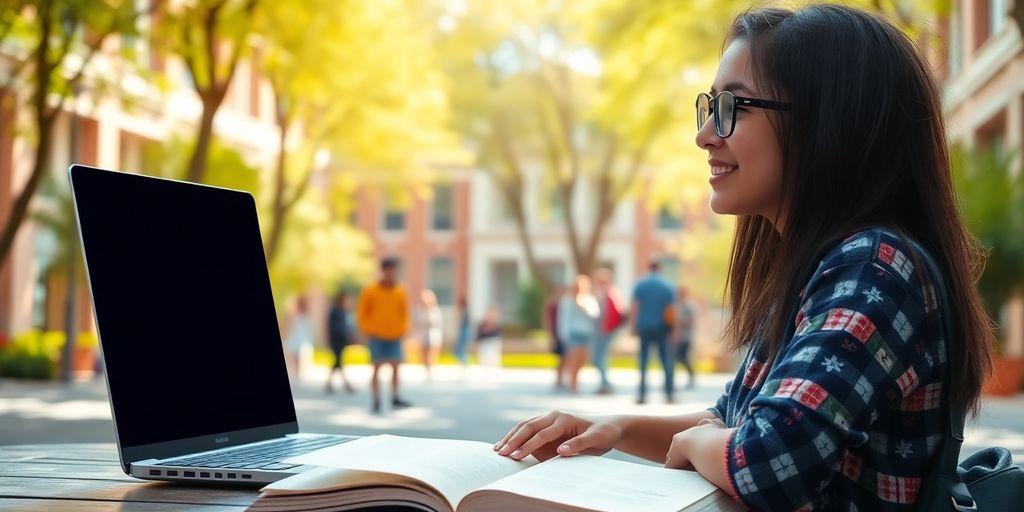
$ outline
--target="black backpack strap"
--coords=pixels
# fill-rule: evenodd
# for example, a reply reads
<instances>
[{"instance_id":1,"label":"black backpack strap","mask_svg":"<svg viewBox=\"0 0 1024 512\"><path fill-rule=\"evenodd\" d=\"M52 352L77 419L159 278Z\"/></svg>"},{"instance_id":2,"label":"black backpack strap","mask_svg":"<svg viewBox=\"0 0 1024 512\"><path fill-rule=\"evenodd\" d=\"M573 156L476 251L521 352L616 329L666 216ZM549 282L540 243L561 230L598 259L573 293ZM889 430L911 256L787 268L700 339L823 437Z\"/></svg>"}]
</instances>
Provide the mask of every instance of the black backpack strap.
<instances>
[{"instance_id":1,"label":"black backpack strap","mask_svg":"<svg viewBox=\"0 0 1024 512\"><path fill-rule=\"evenodd\" d=\"M935 295L938 301L943 321L943 336L946 353L946 376L942 392L948 413L948 422L945 439L938 455L938 484L951 497L953 509L959 511L977 511L976 503L957 472L960 451L964 438L965 417L957 412L965 410L962 404L955 403L951 390L960 385L951 369L954 354L960 353L960 334L955 326L953 318L953 309L941 270L929 253L916 240L904 239L912 245L919 259L929 268Z\"/></svg>"}]
</instances>

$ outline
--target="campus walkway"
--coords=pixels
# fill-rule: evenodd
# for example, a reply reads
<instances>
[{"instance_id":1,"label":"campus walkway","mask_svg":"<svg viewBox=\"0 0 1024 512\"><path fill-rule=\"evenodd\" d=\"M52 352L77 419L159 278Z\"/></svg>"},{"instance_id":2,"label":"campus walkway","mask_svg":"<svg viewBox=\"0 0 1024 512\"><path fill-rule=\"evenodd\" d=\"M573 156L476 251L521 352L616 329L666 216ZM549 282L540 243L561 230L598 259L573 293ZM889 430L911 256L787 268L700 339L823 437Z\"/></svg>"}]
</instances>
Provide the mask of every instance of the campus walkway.
<instances>
[{"instance_id":1,"label":"campus walkway","mask_svg":"<svg viewBox=\"0 0 1024 512\"><path fill-rule=\"evenodd\" d=\"M483 376L477 368L464 378L458 368L449 366L436 368L434 379L428 383L420 366L408 366L402 370L405 383L403 397L413 402L413 408L374 415L369 412L368 366L353 366L348 369L358 390L350 395L337 388L331 396L324 393L322 368L312 369L293 390L302 431L366 435L384 433L412 436L457 438L494 442L515 422L554 409L591 414L637 413L670 414L698 410L710 406L721 392L729 374L702 375L697 389L678 393L679 404L665 405L660 393L649 394L647 405L635 405L636 374L634 370L612 370L612 380L617 392L610 396L595 396L596 374L589 368L581 373L583 394L575 396L552 389L552 370L532 369L505 369ZM0 445L13 444L85 442L113 442L114 436L104 381L100 379L66 385L56 382L31 382L0 379ZM980 421L969 424L964 453L970 453L982 446L999 445L1009 448L1018 462L1024 461L1024 393L1010 399L986 399ZM653 371L649 381L656 392L660 378ZM686 381L680 373L676 381Z\"/></svg>"}]
</instances>

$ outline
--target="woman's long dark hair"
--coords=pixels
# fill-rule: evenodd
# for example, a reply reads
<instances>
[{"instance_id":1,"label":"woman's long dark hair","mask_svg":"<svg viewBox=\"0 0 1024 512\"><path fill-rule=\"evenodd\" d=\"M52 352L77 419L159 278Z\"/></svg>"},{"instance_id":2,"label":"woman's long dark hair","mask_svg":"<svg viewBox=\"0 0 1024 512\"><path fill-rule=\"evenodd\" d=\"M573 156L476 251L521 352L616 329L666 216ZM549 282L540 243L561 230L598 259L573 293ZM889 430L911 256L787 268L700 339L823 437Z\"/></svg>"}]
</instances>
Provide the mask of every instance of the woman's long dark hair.
<instances>
[{"instance_id":1,"label":"woman's long dark hair","mask_svg":"<svg viewBox=\"0 0 1024 512\"><path fill-rule=\"evenodd\" d=\"M942 266L962 335L961 353L950 356L950 371L963 385L951 390L955 401L976 414L981 385L991 366L992 327L975 287L985 257L976 239L967 231L958 209L951 179L949 152L937 87L927 65L909 38L888 22L865 11L834 5L816 5L793 11L769 7L743 13L735 19L727 43L740 38L750 45L751 71L763 96L791 102L791 110L783 113L769 112L783 151L782 188L785 224L780 234L764 216L742 216L738 222L728 276L728 298L733 314L726 328L726 338L733 349L764 338L770 360L777 356L799 293L826 247L862 228L884 225L923 244Z\"/></svg>"}]
</instances>

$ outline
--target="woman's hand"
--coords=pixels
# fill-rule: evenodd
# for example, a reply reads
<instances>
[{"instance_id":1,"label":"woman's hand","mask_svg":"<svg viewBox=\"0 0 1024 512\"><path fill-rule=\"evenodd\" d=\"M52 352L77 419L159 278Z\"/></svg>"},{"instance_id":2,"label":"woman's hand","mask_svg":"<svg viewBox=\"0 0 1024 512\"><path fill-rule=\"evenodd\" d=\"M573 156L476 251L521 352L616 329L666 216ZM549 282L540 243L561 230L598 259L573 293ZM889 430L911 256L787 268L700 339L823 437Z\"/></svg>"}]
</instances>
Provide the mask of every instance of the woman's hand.
<instances>
[{"instance_id":1,"label":"woman's hand","mask_svg":"<svg viewBox=\"0 0 1024 512\"><path fill-rule=\"evenodd\" d=\"M719 419L702 419L693 427L678 433L673 436L671 444L667 453L666 452L665 468L694 470L694 466L691 460L694 455L692 452L692 447L696 439L705 436L701 435L708 432L708 429L721 430L725 429L725 424Z\"/></svg>"},{"instance_id":2,"label":"woman's hand","mask_svg":"<svg viewBox=\"0 0 1024 512\"><path fill-rule=\"evenodd\" d=\"M718 419L703 419L695 426L673 436L672 443L666 455L665 467L680 469L694 469L702 476L718 487L727 491L731 489L728 472L724 455L726 447L737 428L728 428Z\"/></svg>"},{"instance_id":3,"label":"woman's hand","mask_svg":"<svg viewBox=\"0 0 1024 512\"><path fill-rule=\"evenodd\" d=\"M499 454L519 460L531 455L542 461L549 459L557 455L568 456L580 454L601 455L613 449L623 436L622 429L612 421L596 422L556 411L518 423L493 447Z\"/></svg>"}]
</instances>

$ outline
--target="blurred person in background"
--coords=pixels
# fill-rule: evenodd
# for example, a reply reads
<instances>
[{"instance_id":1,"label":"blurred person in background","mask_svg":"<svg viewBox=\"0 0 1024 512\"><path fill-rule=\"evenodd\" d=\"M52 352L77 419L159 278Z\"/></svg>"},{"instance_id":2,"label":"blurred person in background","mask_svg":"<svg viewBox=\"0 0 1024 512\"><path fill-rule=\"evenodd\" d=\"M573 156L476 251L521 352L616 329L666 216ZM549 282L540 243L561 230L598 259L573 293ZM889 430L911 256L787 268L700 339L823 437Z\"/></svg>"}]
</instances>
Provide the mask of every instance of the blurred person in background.
<instances>
[{"instance_id":1,"label":"blurred person in background","mask_svg":"<svg viewBox=\"0 0 1024 512\"><path fill-rule=\"evenodd\" d=\"M675 302L672 306L673 312L671 316L673 323L670 335L670 346L678 363L682 364L688 373L687 389L692 389L696 386L694 369L690 361L690 354L694 336L696 316L696 306L690 297L688 287L680 286L677 290L677 297Z\"/></svg>"},{"instance_id":2,"label":"blurred person in background","mask_svg":"<svg viewBox=\"0 0 1024 512\"><path fill-rule=\"evenodd\" d=\"M312 363L314 340L312 321L309 314L307 299L301 295L295 298L285 323L285 329L284 344L288 371L294 382L298 382L302 372Z\"/></svg>"},{"instance_id":3,"label":"blurred person in background","mask_svg":"<svg viewBox=\"0 0 1024 512\"><path fill-rule=\"evenodd\" d=\"M392 397L391 404L393 409L409 407L410 403L400 398L399 391L400 384L399 371L403 361L402 338L408 333L410 322L409 307L405 290L397 281L397 273L398 261L392 258L386 258L381 261L380 268L381 273L379 281L364 288L359 297L357 309L357 324L368 338L372 364L371 387L372 402L371 411L378 414L381 410L381 404L379 384L379 373L381 366L386 364L391 367L392 375L391 385Z\"/></svg>"},{"instance_id":4,"label":"blurred person in background","mask_svg":"<svg viewBox=\"0 0 1024 512\"><path fill-rule=\"evenodd\" d=\"M502 350L501 323L500 311L497 305L490 305L477 329L476 344L477 358L485 379L489 377L501 367Z\"/></svg>"},{"instance_id":5,"label":"blurred person in background","mask_svg":"<svg viewBox=\"0 0 1024 512\"><path fill-rule=\"evenodd\" d=\"M597 300L591 292L591 282L588 276L582 275L577 275L569 292L561 300L558 307L558 328L565 350L565 372L569 391L574 394L578 393L578 373L587 360L589 348L593 343L598 331L597 320L600 313L600 308Z\"/></svg>"},{"instance_id":6,"label":"blurred person in background","mask_svg":"<svg viewBox=\"0 0 1024 512\"><path fill-rule=\"evenodd\" d=\"M329 394L333 392L333 378L336 370L340 374L345 392L352 394L355 390L346 375L343 363L343 354L345 347L355 342L355 336L350 314L348 310L348 299L345 292L339 292L336 296L328 315L327 327L329 344L334 358L334 362L328 373L325 392Z\"/></svg>"},{"instance_id":7,"label":"blurred person in background","mask_svg":"<svg viewBox=\"0 0 1024 512\"><path fill-rule=\"evenodd\" d=\"M458 319L457 334L453 350L453 355L459 363L462 369L462 374L465 378L469 362L469 347L472 336L472 328L471 319L469 313L467 300L465 296L460 296L457 301L457 309Z\"/></svg>"},{"instance_id":8,"label":"blurred person in background","mask_svg":"<svg viewBox=\"0 0 1024 512\"><path fill-rule=\"evenodd\" d=\"M669 351L668 340L671 323L671 306L675 300L673 287L659 274L660 266L656 260L649 264L649 272L635 285L632 296L632 309L631 314L632 330L640 339L640 347L638 356L640 379L637 404L646 404L647 378L647 369L650 350L656 347L664 374L663 386L667 403L674 403L674 359Z\"/></svg>"},{"instance_id":9,"label":"blurred person in background","mask_svg":"<svg viewBox=\"0 0 1024 512\"><path fill-rule=\"evenodd\" d=\"M432 290L425 289L420 292L418 307L414 310L413 327L414 333L420 352L421 360L425 370L427 380L432 380L432 370L439 358L441 349L443 334L443 322L442 311L438 305L436 295Z\"/></svg>"},{"instance_id":10,"label":"blurred person in background","mask_svg":"<svg viewBox=\"0 0 1024 512\"><path fill-rule=\"evenodd\" d=\"M558 326L558 312L562 297L566 295L568 289L564 286L559 286L547 299L544 304L542 314L542 320L544 328L548 336L551 353L555 355L556 359L556 373L554 387L557 392L565 387L564 381L565 373L565 355L564 344Z\"/></svg>"}]
</instances>

